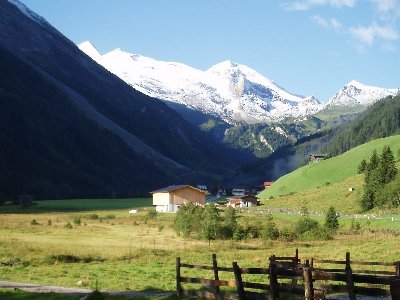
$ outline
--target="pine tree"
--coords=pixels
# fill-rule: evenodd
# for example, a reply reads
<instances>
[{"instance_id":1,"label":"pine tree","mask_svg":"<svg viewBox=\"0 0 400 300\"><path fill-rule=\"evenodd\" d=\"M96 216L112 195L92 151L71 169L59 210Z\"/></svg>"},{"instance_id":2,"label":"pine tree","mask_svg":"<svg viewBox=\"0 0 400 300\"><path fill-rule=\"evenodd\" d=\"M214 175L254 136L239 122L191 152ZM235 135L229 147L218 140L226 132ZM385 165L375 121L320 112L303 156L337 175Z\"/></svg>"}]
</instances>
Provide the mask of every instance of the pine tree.
<instances>
[{"instance_id":1,"label":"pine tree","mask_svg":"<svg viewBox=\"0 0 400 300\"><path fill-rule=\"evenodd\" d=\"M338 216L333 206L331 206L328 210L326 214L325 225L325 227L331 230L337 230L339 227Z\"/></svg>"},{"instance_id":2,"label":"pine tree","mask_svg":"<svg viewBox=\"0 0 400 300\"><path fill-rule=\"evenodd\" d=\"M367 167L367 162L364 158L360 163L358 167L357 173L360 174L364 173L366 171Z\"/></svg>"},{"instance_id":3,"label":"pine tree","mask_svg":"<svg viewBox=\"0 0 400 300\"><path fill-rule=\"evenodd\" d=\"M397 174L397 170L393 153L390 147L386 145L387 146L384 146L380 160L380 163L378 169L379 177L382 184L384 185L394 180Z\"/></svg>"}]
</instances>

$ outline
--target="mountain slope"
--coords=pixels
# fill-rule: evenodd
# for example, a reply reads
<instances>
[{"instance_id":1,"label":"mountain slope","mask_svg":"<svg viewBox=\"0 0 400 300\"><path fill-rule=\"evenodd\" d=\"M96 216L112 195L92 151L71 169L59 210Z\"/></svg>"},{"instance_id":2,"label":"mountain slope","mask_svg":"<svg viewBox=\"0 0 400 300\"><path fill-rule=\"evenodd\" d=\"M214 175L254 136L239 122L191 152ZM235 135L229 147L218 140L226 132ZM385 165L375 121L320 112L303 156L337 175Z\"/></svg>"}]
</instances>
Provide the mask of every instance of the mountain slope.
<instances>
[{"instance_id":1,"label":"mountain slope","mask_svg":"<svg viewBox=\"0 0 400 300\"><path fill-rule=\"evenodd\" d=\"M220 145L208 139L176 113L159 100L151 98L136 91L81 52L76 46L40 17L15 0L0 2L0 11L5 12L0 20L0 41L2 70L9 70L0 80L2 113L5 120L2 124L2 141L10 147L5 147L0 163L8 168L1 173L1 190L9 190L8 194L29 193L58 197L70 196L61 187L57 195L45 193L49 185L53 186L52 192L64 185L76 196L91 196L97 191L102 195L140 194L164 184L220 179L232 171L233 162ZM11 182L15 183L11 189L7 184ZM43 151L36 151L42 144ZM24 180L25 176L34 181ZM78 174L74 180L72 173ZM12 115L15 119L5 118ZM95 170L101 170L102 176Z\"/></svg>"},{"instance_id":2,"label":"mountain slope","mask_svg":"<svg viewBox=\"0 0 400 300\"><path fill-rule=\"evenodd\" d=\"M327 150L331 155L337 155L345 152L354 147L374 139L385 137L400 133L400 96L395 97L388 97L379 101L372 105L360 115L357 119L342 127L333 138Z\"/></svg>"},{"instance_id":3,"label":"mountain slope","mask_svg":"<svg viewBox=\"0 0 400 300\"><path fill-rule=\"evenodd\" d=\"M314 97L304 97L292 94L283 89L267 78L246 66L227 61L222 62L205 71L199 70L180 63L159 61L154 59L116 49L108 53L101 55L90 42L84 42L78 46L84 52L113 73L118 76L136 89L148 95L167 101L184 105L212 116L218 117L231 124L242 123L270 122L279 120L285 117L296 117L308 115L321 109L323 105Z\"/></svg>"},{"instance_id":4,"label":"mountain slope","mask_svg":"<svg viewBox=\"0 0 400 300\"><path fill-rule=\"evenodd\" d=\"M389 145L396 154L400 147L400 135L380 139L374 140L366 144L361 145L339 156L335 157L315 163L309 164L294 171L280 178L269 188L260 193L259 197L263 200L273 197L306 191L341 181L357 174L357 168L363 158L368 160L375 148L379 153L385 145Z\"/></svg>"}]
</instances>

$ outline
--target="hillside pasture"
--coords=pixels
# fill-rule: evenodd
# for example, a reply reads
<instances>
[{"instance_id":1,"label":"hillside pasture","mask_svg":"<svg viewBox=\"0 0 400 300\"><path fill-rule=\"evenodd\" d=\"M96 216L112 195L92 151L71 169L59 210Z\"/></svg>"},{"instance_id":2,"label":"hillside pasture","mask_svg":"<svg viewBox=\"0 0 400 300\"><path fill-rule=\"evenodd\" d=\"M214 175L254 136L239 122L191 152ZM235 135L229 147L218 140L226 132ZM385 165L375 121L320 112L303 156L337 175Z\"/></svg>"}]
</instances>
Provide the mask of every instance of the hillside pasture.
<instances>
[{"instance_id":1,"label":"hillside pasture","mask_svg":"<svg viewBox=\"0 0 400 300\"><path fill-rule=\"evenodd\" d=\"M290 195L294 193L299 193L314 190L331 184L336 183L357 175L357 170L358 166L363 159L368 160L375 149L380 153L385 145L389 145L396 156L400 147L400 135L389 137L375 140L352 149L342 155L321 161L317 163L312 163L298 169L280 178L270 187L259 194L260 200L266 200L272 197L276 198L280 196Z\"/></svg>"}]
</instances>

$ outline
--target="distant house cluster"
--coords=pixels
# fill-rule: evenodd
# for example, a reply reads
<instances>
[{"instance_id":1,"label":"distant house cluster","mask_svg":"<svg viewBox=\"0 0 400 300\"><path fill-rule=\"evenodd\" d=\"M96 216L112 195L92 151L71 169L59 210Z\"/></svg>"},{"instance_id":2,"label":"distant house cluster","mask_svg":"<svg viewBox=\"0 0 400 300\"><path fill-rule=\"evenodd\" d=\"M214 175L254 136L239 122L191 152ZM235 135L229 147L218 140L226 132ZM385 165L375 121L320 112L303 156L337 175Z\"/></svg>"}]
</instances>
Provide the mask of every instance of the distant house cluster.
<instances>
[{"instance_id":1,"label":"distant house cluster","mask_svg":"<svg viewBox=\"0 0 400 300\"><path fill-rule=\"evenodd\" d=\"M173 185L150 192L152 193L153 199L153 205L157 212L177 212L181 206L191 203L195 205L206 205L207 203L211 203L218 200L225 195L226 190L220 191L215 196L206 198L209 194L205 185L197 185L196 187L189 185ZM237 208L246 208L260 205L258 198L251 193L256 193L260 190L257 188L234 188L228 192L233 196L228 196L226 199L226 206ZM264 182L264 183L261 189L270 187L273 182Z\"/></svg>"}]
</instances>

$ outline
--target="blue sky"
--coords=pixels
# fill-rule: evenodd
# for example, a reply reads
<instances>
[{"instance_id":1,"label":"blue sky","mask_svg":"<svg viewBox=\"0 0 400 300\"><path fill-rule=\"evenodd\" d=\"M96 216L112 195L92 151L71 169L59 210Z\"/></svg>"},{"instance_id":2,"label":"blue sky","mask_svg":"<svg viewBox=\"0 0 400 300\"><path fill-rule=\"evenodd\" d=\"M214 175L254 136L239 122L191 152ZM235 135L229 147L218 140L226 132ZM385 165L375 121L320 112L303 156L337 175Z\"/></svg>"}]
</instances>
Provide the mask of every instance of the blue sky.
<instances>
[{"instance_id":1,"label":"blue sky","mask_svg":"<svg viewBox=\"0 0 400 300\"><path fill-rule=\"evenodd\" d=\"M75 43L90 40L102 54L116 48L161 60L181 62L204 70L221 61L228 59L251 67L293 93L316 96L321 100L327 100L348 82L354 79L366 84L392 88L400 88L400 0L300 0L296 1L258 0L122 0L19 0L44 18Z\"/></svg>"}]
</instances>

